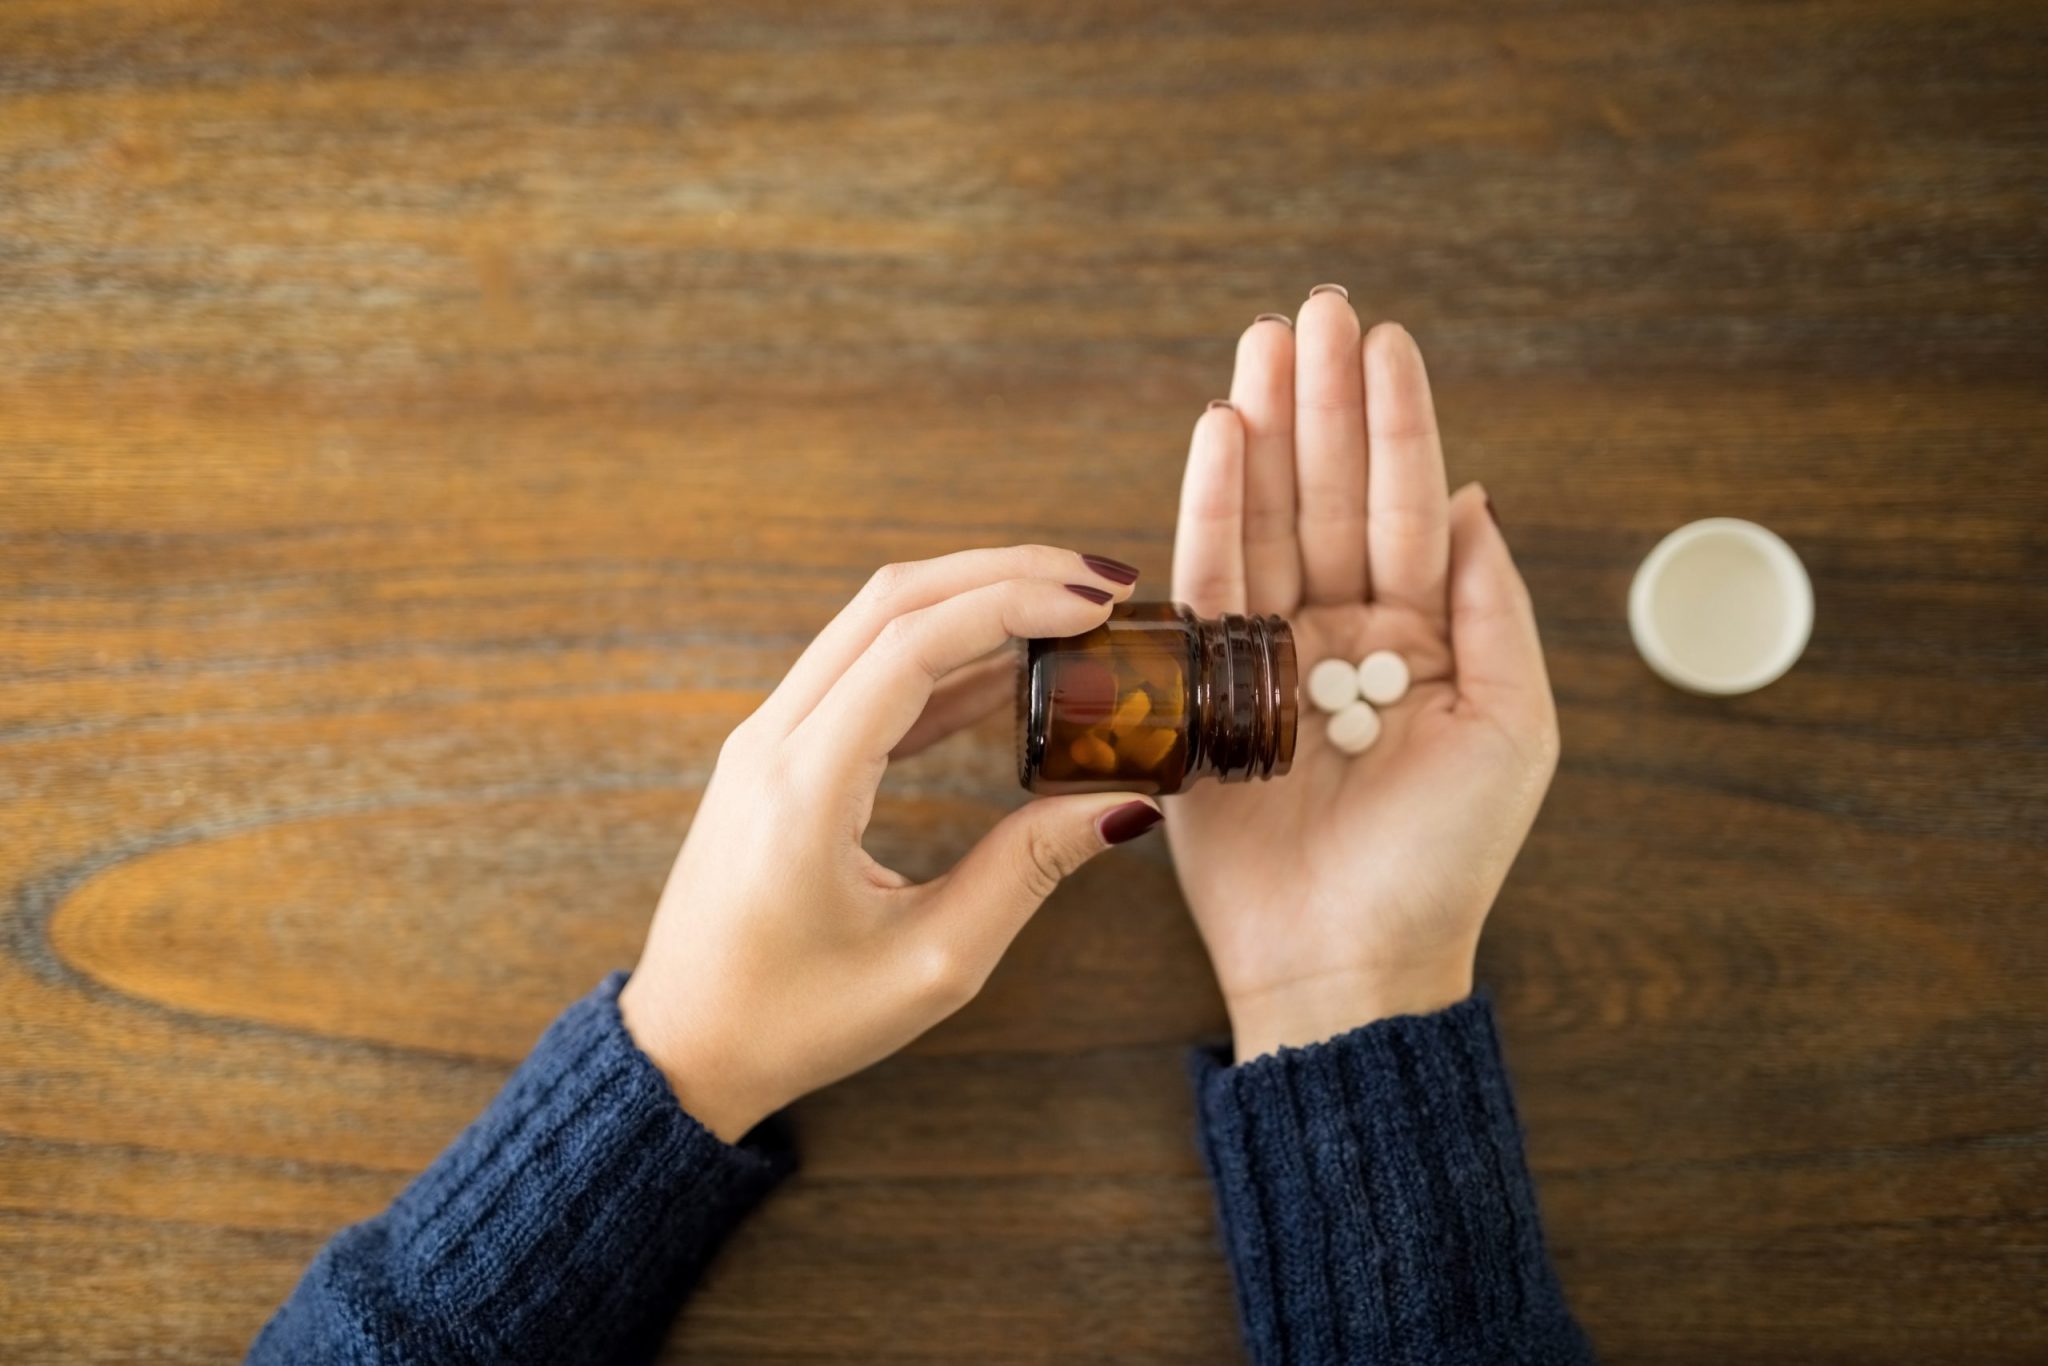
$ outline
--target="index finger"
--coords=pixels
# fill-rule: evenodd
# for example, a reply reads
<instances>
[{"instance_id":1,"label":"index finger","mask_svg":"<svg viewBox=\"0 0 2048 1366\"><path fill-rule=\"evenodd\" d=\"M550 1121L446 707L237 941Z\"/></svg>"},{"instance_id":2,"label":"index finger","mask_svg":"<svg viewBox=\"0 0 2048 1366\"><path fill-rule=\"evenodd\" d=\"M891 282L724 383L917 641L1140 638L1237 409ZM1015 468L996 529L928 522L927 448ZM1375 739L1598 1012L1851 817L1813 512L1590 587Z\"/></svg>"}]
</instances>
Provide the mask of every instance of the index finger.
<instances>
[{"instance_id":1,"label":"index finger","mask_svg":"<svg viewBox=\"0 0 2048 1366\"><path fill-rule=\"evenodd\" d=\"M1107 620L1114 602L1109 594L1092 586L1035 579L1013 579L976 588L889 621L790 736L791 742L815 754L825 781L866 784L878 778L889 756L921 717L939 679L1015 638L1064 637L1082 634ZM872 800L872 790L863 790L863 801Z\"/></svg>"},{"instance_id":2,"label":"index finger","mask_svg":"<svg viewBox=\"0 0 2048 1366\"><path fill-rule=\"evenodd\" d=\"M966 550L928 560L882 566L810 644L757 712L779 734L794 729L891 620L978 587L1026 576L1055 582L1076 581L1094 586L1121 600L1139 576L1136 568L1111 559L1042 544Z\"/></svg>"},{"instance_id":3,"label":"index finger","mask_svg":"<svg viewBox=\"0 0 2048 1366\"><path fill-rule=\"evenodd\" d=\"M1172 578L1174 596L1205 616L1246 611L1246 591L1243 530L1245 434L1237 413L1227 401L1213 401L1195 426L1183 481L1174 546Z\"/></svg>"},{"instance_id":4,"label":"index finger","mask_svg":"<svg viewBox=\"0 0 2048 1366\"><path fill-rule=\"evenodd\" d=\"M1254 614L1290 614L1300 605L1302 576L1301 551L1296 529L1294 406L1295 341L1291 323L1282 314L1261 315L1239 340L1230 398L1237 409L1245 431L1243 535L1247 607Z\"/></svg>"}]
</instances>

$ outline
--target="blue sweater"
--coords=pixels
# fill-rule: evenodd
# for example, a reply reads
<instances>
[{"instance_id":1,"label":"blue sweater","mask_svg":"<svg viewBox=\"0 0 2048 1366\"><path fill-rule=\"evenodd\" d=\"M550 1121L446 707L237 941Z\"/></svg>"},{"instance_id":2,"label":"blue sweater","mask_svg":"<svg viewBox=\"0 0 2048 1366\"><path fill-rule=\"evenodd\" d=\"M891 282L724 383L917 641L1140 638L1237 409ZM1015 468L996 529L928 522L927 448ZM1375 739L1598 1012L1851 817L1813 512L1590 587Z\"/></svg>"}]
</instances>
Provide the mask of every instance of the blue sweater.
<instances>
[{"instance_id":1,"label":"blue sweater","mask_svg":"<svg viewBox=\"0 0 2048 1366\"><path fill-rule=\"evenodd\" d=\"M1247 1351L1258 1366L1339 1363L1578 1363L1592 1360L1549 1265L1489 1005L1477 997L1434 1015L1381 1021L1329 1042L1232 1066L1209 1052L1193 1059L1202 1145L1213 1178ZM618 974L558 1018L488 1110L381 1215L341 1232L320 1254L251 1348L250 1363L590 1363L647 1360L719 1242L793 1165L771 1125L734 1147L719 1140L681 1110L664 1078L626 1035L617 1006Z\"/></svg>"}]
</instances>

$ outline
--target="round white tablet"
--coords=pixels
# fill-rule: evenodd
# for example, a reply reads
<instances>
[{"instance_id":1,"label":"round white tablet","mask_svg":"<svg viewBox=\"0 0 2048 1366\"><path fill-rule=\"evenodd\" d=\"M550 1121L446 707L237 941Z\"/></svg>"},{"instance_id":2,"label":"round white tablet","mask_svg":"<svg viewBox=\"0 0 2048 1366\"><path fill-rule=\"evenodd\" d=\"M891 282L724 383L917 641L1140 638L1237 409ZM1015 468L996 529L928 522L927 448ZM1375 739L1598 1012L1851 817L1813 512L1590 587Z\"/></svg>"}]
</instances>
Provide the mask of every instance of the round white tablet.
<instances>
[{"instance_id":1,"label":"round white tablet","mask_svg":"<svg viewBox=\"0 0 2048 1366\"><path fill-rule=\"evenodd\" d=\"M1380 706L1390 705L1401 700L1409 687L1410 673L1403 657L1392 651L1381 650L1369 654L1357 667L1359 691L1367 701Z\"/></svg>"},{"instance_id":2,"label":"round white tablet","mask_svg":"<svg viewBox=\"0 0 2048 1366\"><path fill-rule=\"evenodd\" d=\"M1381 729L1380 719L1373 706L1358 700L1336 713L1330 720L1327 733L1330 742L1347 755L1356 755L1371 747L1378 737Z\"/></svg>"},{"instance_id":3,"label":"round white tablet","mask_svg":"<svg viewBox=\"0 0 2048 1366\"><path fill-rule=\"evenodd\" d=\"M1321 661L1310 670L1307 680L1307 693L1312 703L1321 710L1334 714L1357 701L1359 680L1355 669L1343 660L1333 658Z\"/></svg>"}]
</instances>

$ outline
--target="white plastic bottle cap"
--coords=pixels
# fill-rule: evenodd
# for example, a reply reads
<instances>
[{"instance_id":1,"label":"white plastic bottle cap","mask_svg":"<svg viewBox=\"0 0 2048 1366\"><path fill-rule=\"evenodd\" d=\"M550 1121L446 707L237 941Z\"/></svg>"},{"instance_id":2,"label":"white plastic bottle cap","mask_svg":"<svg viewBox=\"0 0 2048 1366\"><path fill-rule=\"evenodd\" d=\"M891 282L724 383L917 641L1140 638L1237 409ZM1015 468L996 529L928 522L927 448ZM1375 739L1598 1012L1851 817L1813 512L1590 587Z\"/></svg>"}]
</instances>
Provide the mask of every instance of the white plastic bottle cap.
<instances>
[{"instance_id":1,"label":"white plastic bottle cap","mask_svg":"<svg viewBox=\"0 0 2048 1366\"><path fill-rule=\"evenodd\" d=\"M1357 667L1359 691L1367 701L1380 706L1392 705L1402 699L1409 687L1410 675L1405 659L1394 651L1380 650L1369 654Z\"/></svg>"},{"instance_id":2,"label":"white plastic bottle cap","mask_svg":"<svg viewBox=\"0 0 2048 1366\"><path fill-rule=\"evenodd\" d=\"M1308 674L1306 688L1310 701L1317 707L1327 713L1336 713L1358 700L1359 682L1355 668L1346 661L1332 658L1324 660L1315 665Z\"/></svg>"},{"instance_id":3,"label":"white plastic bottle cap","mask_svg":"<svg viewBox=\"0 0 2048 1366\"><path fill-rule=\"evenodd\" d=\"M1677 687L1709 695L1733 695L1758 690L1782 676L1798 659L1810 638L1814 611L1813 587L1803 565L1786 541L1762 526L1741 519L1715 518L1691 523L1668 534L1640 564L1630 590L1628 614L1633 639L1640 654L1656 673Z\"/></svg>"},{"instance_id":4,"label":"white plastic bottle cap","mask_svg":"<svg viewBox=\"0 0 2048 1366\"><path fill-rule=\"evenodd\" d=\"M1347 755L1356 755L1371 747L1380 735L1381 723L1378 714L1370 705L1362 701L1355 701L1330 718L1326 736L1334 746Z\"/></svg>"}]
</instances>

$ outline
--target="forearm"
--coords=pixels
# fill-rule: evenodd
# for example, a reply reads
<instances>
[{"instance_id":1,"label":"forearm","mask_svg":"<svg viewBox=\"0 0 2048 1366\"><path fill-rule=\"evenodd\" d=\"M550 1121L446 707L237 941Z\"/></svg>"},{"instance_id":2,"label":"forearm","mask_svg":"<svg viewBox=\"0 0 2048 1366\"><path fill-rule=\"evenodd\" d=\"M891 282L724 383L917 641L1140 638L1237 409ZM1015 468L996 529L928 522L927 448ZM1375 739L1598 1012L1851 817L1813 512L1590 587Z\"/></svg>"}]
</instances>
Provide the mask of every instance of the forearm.
<instances>
[{"instance_id":1,"label":"forearm","mask_svg":"<svg viewBox=\"0 0 2048 1366\"><path fill-rule=\"evenodd\" d=\"M1383 1020L1328 1041L1229 1067L1217 1054L1198 1054L1194 1067L1205 1155L1215 1181L1225 1240L1251 1358L1262 1366L1338 1363L1582 1363L1591 1359L1549 1263L1489 1004L1476 997L1434 1014Z\"/></svg>"},{"instance_id":2,"label":"forearm","mask_svg":"<svg viewBox=\"0 0 2048 1366\"><path fill-rule=\"evenodd\" d=\"M559 1017L486 1112L380 1216L343 1231L325 1248L250 1350L249 1362L597 1362L646 1357L722 1238L787 1170L786 1157L768 1150L724 1144L681 1110L668 1084L622 1028L616 1000L622 978L615 976Z\"/></svg>"}]
</instances>

